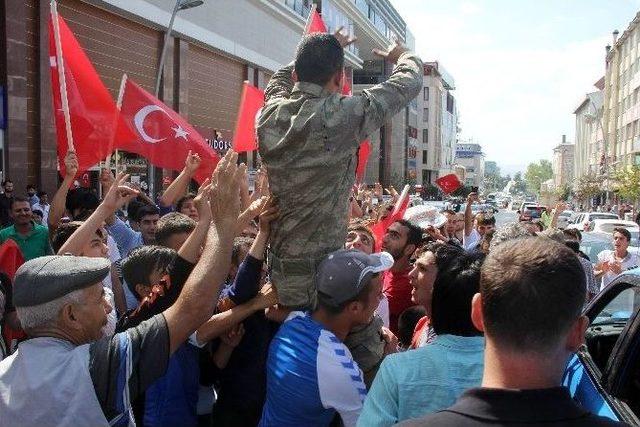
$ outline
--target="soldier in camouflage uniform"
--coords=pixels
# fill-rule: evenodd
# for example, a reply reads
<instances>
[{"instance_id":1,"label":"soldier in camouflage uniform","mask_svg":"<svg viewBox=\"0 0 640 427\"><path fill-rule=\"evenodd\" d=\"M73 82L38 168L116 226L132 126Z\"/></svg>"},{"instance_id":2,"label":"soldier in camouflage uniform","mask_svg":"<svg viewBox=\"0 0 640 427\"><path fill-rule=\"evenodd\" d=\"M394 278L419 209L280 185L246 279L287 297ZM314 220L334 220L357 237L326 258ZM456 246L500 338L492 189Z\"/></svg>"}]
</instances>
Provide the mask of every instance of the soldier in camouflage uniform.
<instances>
[{"instance_id":1,"label":"soldier in camouflage uniform","mask_svg":"<svg viewBox=\"0 0 640 427\"><path fill-rule=\"evenodd\" d=\"M422 63L418 56L396 43L386 52L376 51L383 59L397 64L387 81L365 90L359 95L351 97L340 94L344 57L343 47L353 42L338 31L335 35L315 34L305 37L298 48L295 61L276 72L265 89L265 104L258 119L259 152L268 172L271 192L277 197L281 216L272 226L271 251L271 279L277 290L280 303L285 307L308 308L315 306L316 293L314 279L316 267L325 255L344 246L348 219L349 196L354 183L359 143L409 104L418 94L422 86ZM294 85L293 69L298 80Z\"/></svg>"}]
</instances>

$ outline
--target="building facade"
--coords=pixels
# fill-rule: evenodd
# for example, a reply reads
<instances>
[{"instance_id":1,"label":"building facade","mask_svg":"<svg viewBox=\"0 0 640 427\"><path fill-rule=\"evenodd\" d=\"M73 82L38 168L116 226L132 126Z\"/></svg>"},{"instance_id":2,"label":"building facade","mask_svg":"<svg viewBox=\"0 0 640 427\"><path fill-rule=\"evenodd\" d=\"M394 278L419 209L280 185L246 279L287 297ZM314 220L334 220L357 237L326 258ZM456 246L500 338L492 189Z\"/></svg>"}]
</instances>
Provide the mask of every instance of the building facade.
<instances>
[{"instance_id":1,"label":"building facade","mask_svg":"<svg viewBox=\"0 0 640 427\"><path fill-rule=\"evenodd\" d=\"M485 174L485 157L481 145L473 143L458 143L456 149L455 163L464 167L465 174L464 185L471 187L477 187L482 188Z\"/></svg>"},{"instance_id":2,"label":"building facade","mask_svg":"<svg viewBox=\"0 0 640 427\"><path fill-rule=\"evenodd\" d=\"M640 28L638 24L640 20L640 13L638 13L620 37L617 30L613 32L613 46L607 46L603 110L603 120L604 132L603 145L601 153L604 173L609 174L615 169L625 165L640 164Z\"/></svg>"},{"instance_id":3,"label":"building facade","mask_svg":"<svg viewBox=\"0 0 640 427\"><path fill-rule=\"evenodd\" d=\"M455 88L455 81L439 62L426 62L424 66L423 91L417 100L417 108L419 116L417 132L419 140L417 176L418 180L424 185L433 184L438 177L452 173L458 135L458 118L456 100L452 93Z\"/></svg>"},{"instance_id":4,"label":"building facade","mask_svg":"<svg viewBox=\"0 0 640 427\"><path fill-rule=\"evenodd\" d=\"M575 145L567 142L566 139L566 135L563 135L561 144L553 148L552 171L553 169L553 184L557 190L567 185L572 185L574 176L574 155Z\"/></svg>"},{"instance_id":5,"label":"building facade","mask_svg":"<svg viewBox=\"0 0 640 427\"><path fill-rule=\"evenodd\" d=\"M159 98L184 117L206 138L232 141L243 80L264 88L273 73L294 58L312 2L308 0L218 0L206 2L197 8L180 11L176 18L172 35L169 39ZM1 3L0 42L4 48L0 58L0 88L7 107L0 122L1 173L16 182L18 191L29 183L51 192L56 189L58 181L55 131L53 126L48 44L49 2L34 0L8 0ZM124 73L148 91L153 92L164 36L175 2L166 0L58 0L58 10L77 38L115 100ZM345 51L347 79L352 80L352 70L360 70L371 57L371 48L385 49L393 39L410 42L404 22L388 0L318 0L317 4L330 31L342 26L359 39ZM395 116L378 134L372 136L373 150L369 163L368 177L387 183L397 168L403 179L407 174L409 143L407 122L416 120L408 110ZM123 154L122 163L142 181L149 180L145 160ZM381 61L382 78L390 73L391 65ZM257 163L256 153L244 159L251 167ZM153 181L159 184L162 180L162 171L157 171ZM217 146L226 149L229 145L221 143Z\"/></svg>"},{"instance_id":6,"label":"building facade","mask_svg":"<svg viewBox=\"0 0 640 427\"><path fill-rule=\"evenodd\" d=\"M602 121L604 92L601 90L587 94L582 102L574 112L576 123L574 157L574 172L573 179L575 185L579 178L585 176L596 176L601 173L601 162L603 159L604 139Z\"/></svg>"}]
</instances>

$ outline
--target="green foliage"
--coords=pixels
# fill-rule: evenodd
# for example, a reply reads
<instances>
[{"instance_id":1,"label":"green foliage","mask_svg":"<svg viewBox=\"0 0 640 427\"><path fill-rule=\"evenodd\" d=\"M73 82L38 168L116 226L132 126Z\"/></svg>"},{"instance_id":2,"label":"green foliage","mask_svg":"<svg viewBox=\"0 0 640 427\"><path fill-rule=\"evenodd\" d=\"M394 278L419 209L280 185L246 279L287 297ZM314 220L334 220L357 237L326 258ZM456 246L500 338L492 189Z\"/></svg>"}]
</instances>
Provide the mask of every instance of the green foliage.
<instances>
[{"instance_id":1,"label":"green foliage","mask_svg":"<svg viewBox=\"0 0 640 427\"><path fill-rule=\"evenodd\" d=\"M572 189L570 185L569 184L565 184L556 190L556 194L558 198L559 201L568 201L569 199L572 195Z\"/></svg>"},{"instance_id":2,"label":"green foliage","mask_svg":"<svg viewBox=\"0 0 640 427\"><path fill-rule=\"evenodd\" d=\"M527 186L527 188L530 192L538 194L540 193L541 184L553 177L552 164L547 160L543 159L538 162L529 164L525 173L525 179Z\"/></svg>"},{"instance_id":3,"label":"green foliage","mask_svg":"<svg viewBox=\"0 0 640 427\"><path fill-rule=\"evenodd\" d=\"M597 195L601 192L601 181L595 175L591 174L589 175L585 175L581 177L577 180L575 188L574 193L577 199L582 201L586 201Z\"/></svg>"},{"instance_id":4,"label":"green foliage","mask_svg":"<svg viewBox=\"0 0 640 427\"><path fill-rule=\"evenodd\" d=\"M511 191L517 194L523 194L527 192L527 185L525 181L523 180L521 172L517 172L514 176L513 178L514 184Z\"/></svg>"},{"instance_id":5,"label":"green foliage","mask_svg":"<svg viewBox=\"0 0 640 427\"><path fill-rule=\"evenodd\" d=\"M617 185L617 193L624 198L629 200L636 201L640 196L640 167L637 165L629 165L614 172L613 177Z\"/></svg>"}]
</instances>

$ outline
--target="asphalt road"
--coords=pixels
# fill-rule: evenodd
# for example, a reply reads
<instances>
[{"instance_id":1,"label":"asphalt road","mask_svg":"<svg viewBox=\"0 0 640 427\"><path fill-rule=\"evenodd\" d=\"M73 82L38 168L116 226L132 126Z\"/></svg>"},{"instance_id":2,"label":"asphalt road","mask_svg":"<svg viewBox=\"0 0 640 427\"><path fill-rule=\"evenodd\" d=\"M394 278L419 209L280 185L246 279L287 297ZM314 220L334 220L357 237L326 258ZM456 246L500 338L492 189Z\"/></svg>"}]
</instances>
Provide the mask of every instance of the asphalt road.
<instances>
[{"instance_id":1,"label":"asphalt road","mask_svg":"<svg viewBox=\"0 0 640 427\"><path fill-rule=\"evenodd\" d=\"M496 227L498 228L508 223L517 221L517 216L516 211L508 209L502 209L495 215L496 221Z\"/></svg>"}]
</instances>

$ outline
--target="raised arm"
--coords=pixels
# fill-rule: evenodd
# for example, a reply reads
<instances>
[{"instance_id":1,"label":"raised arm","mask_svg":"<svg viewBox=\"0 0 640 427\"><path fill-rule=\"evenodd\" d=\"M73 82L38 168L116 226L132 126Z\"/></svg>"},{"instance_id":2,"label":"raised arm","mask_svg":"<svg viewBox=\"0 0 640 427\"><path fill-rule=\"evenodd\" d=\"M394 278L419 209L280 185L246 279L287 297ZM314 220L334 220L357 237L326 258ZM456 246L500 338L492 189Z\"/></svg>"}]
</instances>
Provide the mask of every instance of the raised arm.
<instances>
[{"instance_id":1,"label":"raised arm","mask_svg":"<svg viewBox=\"0 0 640 427\"><path fill-rule=\"evenodd\" d=\"M74 151L68 151L64 159L65 169L65 176L60 186L51 201L48 219L49 230L50 236L57 229L59 222L65 214L66 200L70 186L71 186L78 171L79 167L77 157Z\"/></svg>"},{"instance_id":2,"label":"raised arm","mask_svg":"<svg viewBox=\"0 0 640 427\"><path fill-rule=\"evenodd\" d=\"M230 150L218 164L212 179L213 188L211 205L213 220L209 229L204 250L199 260L185 284L176 302L163 313L168 326L170 341L170 352L173 353L211 314L230 265L235 223L237 219L240 207L239 189L243 168L236 167L237 153Z\"/></svg>"},{"instance_id":3,"label":"raised arm","mask_svg":"<svg viewBox=\"0 0 640 427\"><path fill-rule=\"evenodd\" d=\"M91 215L69 238L62 246L58 252L58 254L70 253L74 255L80 255L82 248L91 238L102 225L106 218L125 204L137 196L138 192L124 185L129 176L125 174L120 174L105 196L102 202Z\"/></svg>"},{"instance_id":4,"label":"raised arm","mask_svg":"<svg viewBox=\"0 0 640 427\"><path fill-rule=\"evenodd\" d=\"M465 221L464 232L464 236L470 236L473 229L473 223L474 219L471 207L474 202L478 202L478 197L476 193L470 193L467 198L467 201L464 214Z\"/></svg>"},{"instance_id":5,"label":"raised arm","mask_svg":"<svg viewBox=\"0 0 640 427\"><path fill-rule=\"evenodd\" d=\"M549 228L557 228L557 222L560 215L566 208L568 206L563 202L558 202L553 212L552 213L551 222L550 220Z\"/></svg>"},{"instance_id":6,"label":"raised arm","mask_svg":"<svg viewBox=\"0 0 640 427\"><path fill-rule=\"evenodd\" d=\"M200 188L194 201L199 217L198 223L178 252L181 257L193 264L196 263L200 255L201 248L206 239L211 221L211 210L210 201L211 185L209 180L207 179Z\"/></svg>"},{"instance_id":7,"label":"raised arm","mask_svg":"<svg viewBox=\"0 0 640 427\"><path fill-rule=\"evenodd\" d=\"M265 89L265 103L266 103L279 98L289 98L294 85L294 82L292 74L294 70L294 62L291 62L274 73Z\"/></svg>"},{"instance_id":8,"label":"raised arm","mask_svg":"<svg viewBox=\"0 0 640 427\"><path fill-rule=\"evenodd\" d=\"M371 133L381 127L388 118L393 116L410 103L419 93L423 83L423 64L418 56L396 42L386 52L374 50L375 54L396 65L392 73L386 81L363 91L361 95L345 101L353 103L354 116L359 117L360 124L354 124L357 134L356 141L362 141Z\"/></svg>"},{"instance_id":9,"label":"raised arm","mask_svg":"<svg viewBox=\"0 0 640 427\"><path fill-rule=\"evenodd\" d=\"M185 194L190 181L201 164L201 159L197 153L192 153L190 150L185 161L185 166L178 176L168 187L161 197L159 203L164 207L172 206L179 198Z\"/></svg>"}]
</instances>

